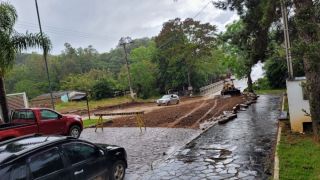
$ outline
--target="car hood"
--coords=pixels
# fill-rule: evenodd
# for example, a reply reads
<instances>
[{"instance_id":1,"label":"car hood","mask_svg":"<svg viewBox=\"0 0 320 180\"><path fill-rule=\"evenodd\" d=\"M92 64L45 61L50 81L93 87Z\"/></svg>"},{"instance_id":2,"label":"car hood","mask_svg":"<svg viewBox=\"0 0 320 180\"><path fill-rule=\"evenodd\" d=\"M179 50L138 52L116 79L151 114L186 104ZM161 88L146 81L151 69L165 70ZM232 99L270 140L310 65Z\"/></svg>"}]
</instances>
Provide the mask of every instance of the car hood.
<instances>
[{"instance_id":1,"label":"car hood","mask_svg":"<svg viewBox=\"0 0 320 180\"><path fill-rule=\"evenodd\" d=\"M64 116L68 118L81 118L81 116L73 114L61 114Z\"/></svg>"}]
</instances>

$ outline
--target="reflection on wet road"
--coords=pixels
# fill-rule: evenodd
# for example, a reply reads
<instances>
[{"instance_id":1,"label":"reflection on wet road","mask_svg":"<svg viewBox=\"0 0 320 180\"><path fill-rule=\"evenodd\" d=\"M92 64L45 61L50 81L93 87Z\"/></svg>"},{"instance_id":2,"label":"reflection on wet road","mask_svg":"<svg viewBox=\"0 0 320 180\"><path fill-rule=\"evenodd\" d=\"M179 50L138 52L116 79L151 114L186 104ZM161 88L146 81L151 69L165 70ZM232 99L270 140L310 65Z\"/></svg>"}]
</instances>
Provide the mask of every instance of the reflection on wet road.
<instances>
[{"instance_id":1,"label":"reflection on wet road","mask_svg":"<svg viewBox=\"0 0 320 180\"><path fill-rule=\"evenodd\" d=\"M270 169L272 158L273 147L276 139L277 123L277 117L279 114L280 97L276 96L263 95L258 99L257 103L250 106L246 111L242 111L238 113L238 118L223 125L217 125L211 128L206 132L183 148L162 164L144 179L266 179L270 178L271 173Z\"/></svg>"}]
</instances>

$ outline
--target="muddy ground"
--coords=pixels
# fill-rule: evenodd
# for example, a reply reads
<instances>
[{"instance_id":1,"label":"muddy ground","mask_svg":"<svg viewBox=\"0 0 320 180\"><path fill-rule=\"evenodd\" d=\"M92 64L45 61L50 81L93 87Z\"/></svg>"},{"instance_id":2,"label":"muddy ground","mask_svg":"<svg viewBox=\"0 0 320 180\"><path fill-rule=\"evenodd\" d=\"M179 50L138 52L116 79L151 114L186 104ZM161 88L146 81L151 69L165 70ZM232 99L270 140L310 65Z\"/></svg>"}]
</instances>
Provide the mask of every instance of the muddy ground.
<instances>
[{"instance_id":1,"label":"muddy ground","mask_svg":"<svg viewBox=\"0 0 320 180\"><path fill-rule=\"evenodd\" d=\"M144 119L147 127L159 127L182 128L199 128L199 123L211 118L216 117L223 113L223 111L230 111L236 104L240 104L244 102L243 96L239 96L235 97L228 97L230 98L217 97L213 99L195 98L184 99L181 104L162 107L164 106L159 107L154 104L150 104L146 105L151 107L146 109L150 111L145 111ZM105 123L105 127L136 127L137 125L136 120L134 116L122 116L124 117L115 118L110 122ZM122 108L121 112L125 112L133 108Z\"/></svg>"}]
</instances>

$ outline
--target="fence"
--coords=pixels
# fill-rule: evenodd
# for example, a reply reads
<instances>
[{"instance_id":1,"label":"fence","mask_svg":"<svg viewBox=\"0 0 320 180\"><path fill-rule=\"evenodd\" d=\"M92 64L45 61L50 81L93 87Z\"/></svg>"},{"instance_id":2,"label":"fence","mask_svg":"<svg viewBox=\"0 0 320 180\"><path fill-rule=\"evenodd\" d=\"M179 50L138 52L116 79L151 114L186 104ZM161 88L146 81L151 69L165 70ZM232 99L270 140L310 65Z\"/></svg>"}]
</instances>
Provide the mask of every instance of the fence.
<instances>
[{"instance_id":1,"label":"fence","mask_svg":"<svg viewBox=\"0 0 320 180\"><path fill-rule=\"evenodd\" d=\"M205 86L200 88L200 95L206 95L215 93L221 90L223 85L223 81L218 81L218 82Z\"/></svg>"}]
</instances>

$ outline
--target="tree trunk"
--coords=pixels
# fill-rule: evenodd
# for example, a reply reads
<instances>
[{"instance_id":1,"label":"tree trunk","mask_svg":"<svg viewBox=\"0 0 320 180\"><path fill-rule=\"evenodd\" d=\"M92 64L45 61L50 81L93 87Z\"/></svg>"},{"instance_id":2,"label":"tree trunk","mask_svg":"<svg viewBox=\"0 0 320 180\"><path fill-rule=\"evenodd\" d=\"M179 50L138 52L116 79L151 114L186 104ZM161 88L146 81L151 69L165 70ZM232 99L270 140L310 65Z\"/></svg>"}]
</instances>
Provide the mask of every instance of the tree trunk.
<instances>
[{"instance_id":1,"label":"tree trunk","mask_svg":"<svg viewBox=\"0 0 320 180\"><path fill-rule=\"evenodd\" d=\"M9 122L9 115L8 115L9 113L7 105L6 95L5 90L4 81L3 77L0 77L0 104L2 112L3 117L3 121L5 122Z\"/></svg>"},{"instance_id":2,"label":"tree trunk","mask_svg":"<svg viewBox=\"0 0 320 180\"><path fill-rule=\"evenodd\" d=\"M189 68L187 69L188 73L187 71L188 85L188 91L189 95L193 94L193 89L191 83L191 73Z\"/></svg>"},{"instance_id":3,"label":"tree trunk","mask_svg":"<svg viewBox=\"0 0 320 180\"><path fill-rule=\"evenodd\" d=\"M253 84L251 76L251 67L250 69L247 73L247 83L248 89L247 87L248 92L253 92L251 93L255 92L253 90Z\"/></svg>"},{"instance_id":4,"label":"tree trunk","mask_svg":"<svg viewBox=\"0 0 320 180\"><path fill-rule=\"evenodd\" d=\"M320 117L320 66L319 55L317 51L320 43L319 42L320 39L318 33L319 29L315 13L315 7L312 0L294 0L295 10L295 14L297 23L299 39L301 43L300 45L303 49L303 59L305 71L309 93L310 114L311 114L313 132L315 141L319 142L319 132L318 128Z\"/></svg>"}]
</instances>

